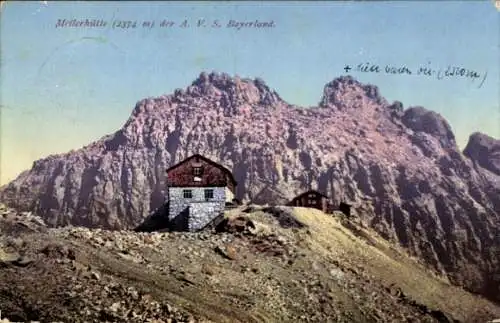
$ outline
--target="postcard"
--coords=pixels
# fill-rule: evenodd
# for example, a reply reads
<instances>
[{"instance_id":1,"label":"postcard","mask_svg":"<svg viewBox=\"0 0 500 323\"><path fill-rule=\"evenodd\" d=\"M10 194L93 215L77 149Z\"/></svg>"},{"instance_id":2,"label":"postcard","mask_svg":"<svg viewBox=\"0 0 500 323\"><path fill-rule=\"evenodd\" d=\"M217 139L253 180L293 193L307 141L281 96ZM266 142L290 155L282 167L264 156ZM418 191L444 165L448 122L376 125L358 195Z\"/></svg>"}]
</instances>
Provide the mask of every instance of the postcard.
<instances>
[{"instance_id":1,"label":"postcard","mask_svg":"<svg viewBox=\"0 0 500 323\"><path fill-rule=\"evenodd\" d=\"M127 322L489 322L500 318L500 56L499 1L331 1L142 1L1 1L0 11L0 321Z\"/></svg>"}]
</instances>

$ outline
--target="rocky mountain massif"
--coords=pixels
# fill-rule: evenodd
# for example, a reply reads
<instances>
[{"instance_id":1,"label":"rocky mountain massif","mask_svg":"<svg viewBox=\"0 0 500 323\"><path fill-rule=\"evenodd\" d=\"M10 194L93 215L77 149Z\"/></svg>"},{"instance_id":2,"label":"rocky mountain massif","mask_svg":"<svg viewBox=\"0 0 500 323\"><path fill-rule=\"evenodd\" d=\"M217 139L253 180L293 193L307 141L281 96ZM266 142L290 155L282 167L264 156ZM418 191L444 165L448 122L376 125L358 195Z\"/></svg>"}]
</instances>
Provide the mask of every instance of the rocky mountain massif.
<instances>
[{"instance_id":1,"label":"rocky mountain massif","mask_svg":"<svg viewBox=\"0 0 500 323\"><path fill-rule=\"evenodd\" d=\"M434 275L420 263L408 257L406 253L355 221L347 221L340 214L326 215L318 210L301 208L244 206L226 213L226 219L216 230L196 233L167 232L163 233L137 233L129 231L111 231L78 227L47 228L40 218L6 209L0 205L0 306L3 320L19 322L178 322L242 322L246 323L259 322L376 322L391 323L414 322L456 322L485 323L500 316L500 306L463 290Z\"/></svg>"},{"instance_id":2,"label":"rocky mountain massif","mask_svg":"<svg viewBox=\"0 0 500 323\"><path fill-rule=\"evenodd\" d=\"M449 124L438 114L420 107L404 108L400 102L389 103L379 93L377 87L360 83L351 77L340 77L327 84L318 106L305 109L286 103L260 79L251 80L214 73L203 73L191 85L170 95L145 99L137 103L130 117L119 131L78 150L35 161L32 168L1 189L1 199L10 206L35 212L41 216L52 226L72 224L90 227L121 229L134 227L165 201L165 170L171 165L194 153L200 153L231 168L238 183L238 198L257 203L279 204L310 187L317 188L331 196L334 203L344 200L354 205L359 217L385 238L397 242L438 271L447 273L452 281L500 302L500 196L499 141L482 134L473 134L463 154L458 148Z\"/></svg>"}]
</instances>

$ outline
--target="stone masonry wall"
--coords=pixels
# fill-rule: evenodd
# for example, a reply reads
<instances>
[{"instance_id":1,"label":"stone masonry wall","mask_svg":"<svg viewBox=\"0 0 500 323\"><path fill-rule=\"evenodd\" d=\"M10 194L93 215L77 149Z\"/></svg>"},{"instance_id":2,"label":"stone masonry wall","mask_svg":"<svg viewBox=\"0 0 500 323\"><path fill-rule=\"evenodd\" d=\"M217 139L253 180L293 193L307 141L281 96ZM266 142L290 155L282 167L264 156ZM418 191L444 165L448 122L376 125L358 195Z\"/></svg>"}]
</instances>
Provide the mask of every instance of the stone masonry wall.
<instances>
[{"instance_id":1,"label":"stone masonry wall","mask_svg":"<svg viewBox=\"0 0 500 323\"><path fill-rule=\"evenodd\" d=\"M194 202L190 204L189 214L189 218L188 227L189 231L197 231L203 228L217 216L224 212L224 203L216 202Z\"/></svg>"},{"instance_id":2,"label":"stone masonry wall","mask_svg":"<svg viewBox=\"0 0 500 323\"><path fill-rule=\"evenodd\" d=\"M226 197L226 191L224 187L168 187L169 201L169 220L172 220L180 214L184 210L189 207L189 217L188 224L189 230L197 230L201 228L217 216L224 210ZM208 200L205 199L205 189L213 189L213 198ZM183 191L188 189L192 191L192 198L188 199L184 198Z\"/></svg>"}]
</instances>

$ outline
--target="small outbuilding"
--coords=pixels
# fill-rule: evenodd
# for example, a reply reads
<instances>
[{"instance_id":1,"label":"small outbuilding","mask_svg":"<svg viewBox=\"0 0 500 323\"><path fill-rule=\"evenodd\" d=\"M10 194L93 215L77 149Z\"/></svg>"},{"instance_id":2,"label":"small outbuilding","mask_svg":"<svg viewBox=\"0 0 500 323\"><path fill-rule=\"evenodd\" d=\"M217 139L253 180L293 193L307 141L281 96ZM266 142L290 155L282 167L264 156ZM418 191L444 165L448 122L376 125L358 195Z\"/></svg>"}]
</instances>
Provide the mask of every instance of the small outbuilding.
<instances>
[{"instance_id":1,"label":"small outbuilding","mask_svg":"<svg viewBox=\"0 0 500 323\"><path fill-rule=\"evenodd\" d=\"M309 190L297 196L289 202L288 201L287 206L293 206L315 208L321 210L326 213L331 213L331 206L326 195L318 191L314 190Z\"/></svg>"},{"instance_id":2,"label":"small outbuilding","mask_svg":"<svg viewBox=\"0 0 500 323\"><path fill-rule=\"evenodd\" d=\"M339 210L343 213L348 217L351 217L351 208L352 206L344 202L341 202L339 206Z\"/></svg>"}]
</instances>

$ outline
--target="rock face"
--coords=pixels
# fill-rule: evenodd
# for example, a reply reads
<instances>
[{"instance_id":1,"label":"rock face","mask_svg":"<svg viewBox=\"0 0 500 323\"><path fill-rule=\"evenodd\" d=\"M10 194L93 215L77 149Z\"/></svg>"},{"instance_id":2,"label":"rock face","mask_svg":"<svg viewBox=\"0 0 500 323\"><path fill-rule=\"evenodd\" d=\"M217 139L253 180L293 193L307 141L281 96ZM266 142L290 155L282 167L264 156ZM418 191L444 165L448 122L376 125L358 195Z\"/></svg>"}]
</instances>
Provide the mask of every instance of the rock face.
<instances>
[{"instance_id":1,"label":"rock face","mask_svg":"<svg viewBox=\"0 0 500 323\"><path fill-rule=\"evenodd\" d=\"M500 141L481 133L476 132L470 136L469 142L464 151L464 154L475 162L482 167L496 174L496 175L500 175Z\"/></svg>"},{"instance_id":2,"label":"rock face","mask_svg":"<svg viewBox=\"0 0 500 323\"><path fill-rule=\"evenodd\" d=\"M281 204L309 188L325 191L337 206L342 200L352 205L360 218L389 240L395 240L439 271L448 273L452 281L500 301L500 183L498 149L499 141L480 134L472 135L464 155L459 151L449 124L438 114L417 106L405 110L400 102L388 103L375 86L362 84L350 77L340 77L327 84L318 107L305 109L287 104L260 79L252 80L213 73L203 73L190 86L171 95L145 99L137 103L130 117L122 129L78 150L36 161L31 168L1 190L1 199L11 206L41 215L48 224L54 226L68 224L119 229L134 227L165 202L165 169L194 153L199 153L231 169L238 183L237 198L258 203Z\"/></svg>"}]
</instances>

